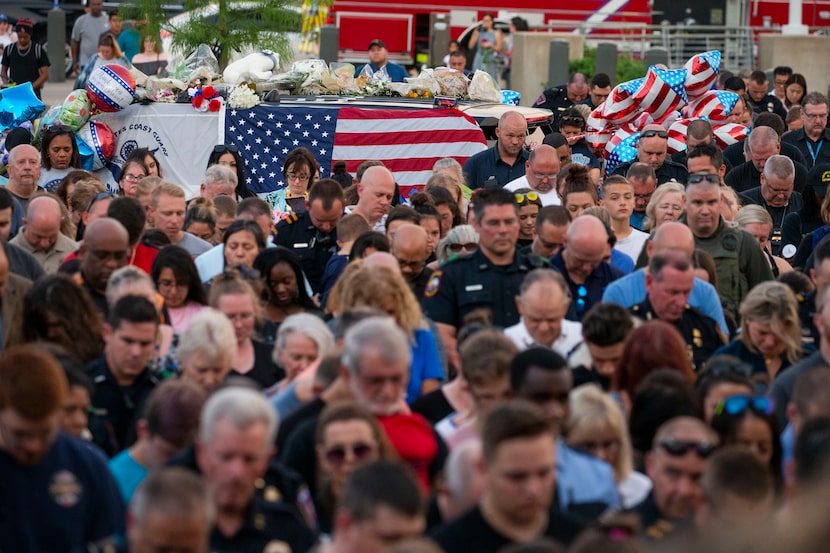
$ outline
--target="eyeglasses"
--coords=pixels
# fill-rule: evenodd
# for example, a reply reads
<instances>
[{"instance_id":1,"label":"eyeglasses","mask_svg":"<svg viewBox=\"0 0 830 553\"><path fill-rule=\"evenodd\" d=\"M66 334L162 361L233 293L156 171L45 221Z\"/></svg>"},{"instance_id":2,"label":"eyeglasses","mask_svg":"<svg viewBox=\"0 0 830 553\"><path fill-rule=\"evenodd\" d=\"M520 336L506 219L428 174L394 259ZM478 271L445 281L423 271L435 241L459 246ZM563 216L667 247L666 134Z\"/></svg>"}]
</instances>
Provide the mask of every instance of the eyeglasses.
<instances>
[{"instance_id":1,"label":"eyeglasses","mask_svg":"<svg viewBox=\"0 0 830 553\"><path fill-rule=\"evenodd\" d=\"M140 175L126 174L123 176L123 180L133 182L137 182L141 180L146 175Z\"/></svg>"},{"instance_id":2,"label":"eyeglasses","mask_svg":"<svg viewBox=\"0 0 830 553\"><path fill-rule=\"evenodd\" d=\"M668 139L668 133L664 130L647 130L640 133L640 138L648 138L656 136L663 139Z\"/></svg>"},{"instance_id":3,"label":"eyeglasses","mask_svg":"<svg viewBox=\"0 0 830 553\"><path fill-rule=\"evenodd\" d=\"M305 175L293 173L287 173L287 175L286 176L288 180L296 180L305 181L310 179L310 175Z\"/></svg>"},{"instance_id":4,"label":"eyeglasses","mask_svg":"<svg viewBox=\"0 0 830 553\"><path fill-rule=\"evenodd\" d=\"M812 114L805 112L807 111L802 110L802 114L805 118L809 120L820 119L826 119L828 118L828 114L827 112L823 113L818 113Z\"/></svg>"},{"instance_id":5,"label":"eyeglasses","mask_svg":"<svg viewBox=\"0 0 830 553\"><path fill-rule=\"evenodd\" d=\"M458 253L464 250L468 252L474 252L478 248L478 244L470 242L471 243L463 243L465 244L458 243L454 243L448 244L447 248L454 253Z\"/></svg>"},{"instance_id":6,"label":"eyeglasses","mask_svg":"<svg viewBox=\"0 0 830 553\"><path fill-rule=\"evenodd\" d=\"M737 415L749 409L756 413L764 415L771 415L774 411L774 404L772 399L766 396L754 396L740 395L729 397L720 402L715 408L714 414L719 415L725 413L731 415Z\"/></svg>"},{"instance_id":7,"label":"eyeglasses","mask_svg":"<svg viewBox=\"0 0 830 553\"><path fill-rule=\"evenodd\" d=\"M571 126L582 127L585 123L585 119L580 117L568 116L560 118L560 126Z\"/></svg>"},{"instance_id":8,"label":"eyeglasses","mask_svg":"<svg viewBox=\"0 0 830 553\"><path fill-rule=\"evenodd\" d=\"M665 452L674 457L684 456L691 451L695 452L697 456L704 459L708 457L714 452L717 447L716 443L704 440L699 442L668 439L662 441L658 444Z\"/></svg>"},{"instance_id":9,"label":"eyeglasses","mask_svg":"<svg viewBox=\"0 0 830 553\"><path fill-rule=\"evenodd\" d=\"M357 461L363 461L369 458L375 451L374 446L366 443L358 442L347 446L339 445L326 450L325 455L326 460L331 464L335 465L344 463L349 451Z\"/></svg>"},{"instance_id":10,"label":"eyeglasses","mask_svg":"<svg viewBox=\"0 0 830 553\"><path fill-rule=\"evenodd\" d=\"M525 193L519 193L515 194L516 202L520 205L527 201L534 202L539 201L539 196L537 192L533 191ZM541 179L549 175L543 175L540 177L537 175Z\"/></svg>"},{"instance_id":11,"label":"eyeglasses","mask_svg":"<svg viewBox=\"0 0 830 553\"><path fill-rule=\"evenodd\" d=\"M213 147L213 152L221 154L227 152L235 153L235 154L239 152L239 149L234 145L220 144Z\"/></svg>"},{"instance_id":12,"label":"eyeglasses","mask_svg":"<svg viewBox=\"0 0 830 553\"><path fill-rule=\"evenodd\" d=\"M557 173L553 173L549 174L539 173L534 171L532 174L538 180L545 180L554 181L556 180L558 175Z\"/></svg>"},{"instance_id":13,"label":"eyeglasses","mask_svg":"<svg viewBox=\"0 0 830 553\"><path fill-rule=\"evenodd\" d=\"M715 174L710 174L697 174L689 175L687 180L687 184L698 184L704 181L713 184L720 184L720 179L719 175Z\"/></svg>"},{"instance_id":14,"label":"eyeglasses","mask_svg":"<svg viewBox=\"0 0 830 553\"><path fill-rule=\"evenodd\" d=\"M584 285L580 285L577 292L576 310L578 315L580 315L584 312L586 303L587 293L587 289Z\"/></svg>"}]
</instances>

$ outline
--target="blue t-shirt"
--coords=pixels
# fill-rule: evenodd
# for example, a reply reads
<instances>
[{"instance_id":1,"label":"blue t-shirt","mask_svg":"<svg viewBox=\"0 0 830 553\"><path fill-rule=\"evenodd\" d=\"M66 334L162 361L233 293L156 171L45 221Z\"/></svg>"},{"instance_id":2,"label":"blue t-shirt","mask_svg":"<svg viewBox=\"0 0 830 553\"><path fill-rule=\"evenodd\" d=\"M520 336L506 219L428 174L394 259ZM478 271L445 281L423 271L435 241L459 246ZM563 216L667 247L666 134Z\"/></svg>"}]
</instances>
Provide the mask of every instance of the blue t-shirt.
<instances>
[{"instance_id":1,"label":"blue t-shirt","mask_svg":"<svg viewBox=\"0 0 830 553\"><path fill-rule=\"evenodd\" d=\"M643 302L647 296L645 271L640 269L609 284L602 295L602 302L613 302L628 308ZM693 287L688 303L716 321L724 334L729 337L729 330L726 324L722 307L716 291L712 285L700 279L695 276Z\"/></svg>"},{"instance_id":2,"label":"blue t-shirt","mask_svg":"<svg viewBox=\"0 0 830 553\"><path fill-rule=\"evenodd\" d=\"M412 346L412 359L410 367L410 377L407 389L406 401L409 405L420 396L423 381L430 379L442 380L443 372L435 340L431 332L426 329L416 329L415 334L415 342Z\"/></svg>"},{"instance_id":3,"label":"blue t-shirt","mask_svg":"<svg viewBox=\"0 0 830 553\"><path fill-rule=\"evenodd\" d=\"M635 267L635 261L627 254L612 248L610 261L610 265L626 274L631 273Z\"/></svg>"},{"instance_id":4,"label":"blue t-shirt","mask_svg":"<svg viewBox=\"0 0 830 553\"><path fill-rule=\"evenodd\" d=\"M129 503L136 489L147 476L149 473L148 469L139 464L129 453L129 449L125 449L108 461L108 467L115 480L122 498L125 503Z\"/></svg>"},{"instance_id":5,"label":"blue t-shirt","mask_svg":"<svg viewBox=\"0 0 830 553\"><path fill-rule=\"evenodd\" d=\"M607 506L607 510L617 509L621 507L620 497L613 476L613 470L609 464L596 458L578 452L569 447L562 439L557 439L556 448L556 485L561 512L567 513L570 507L581 504L589 504L603 503Z\"/></svg>"},{"instance_id":6,"label":"blue t-shirt","mask_svg":"<svg viewBox=\"0 0 830 553\"><path fill-rule=\"evenodd\" d=\"M125 508L113 479L107 469L105 458L92 444L60 432L42 461L35 466L22 466L4 450L0 450L0 550L20 552L29 551L62 553L88 551L88 544L102 545L113 542L115 535L123 535L125 524Z\"/></svg>"},{"instance_id":7,"label":"blue t-shirt","mask_svg":"<svg viewBox=\"0 0 830 553\"><path fill-rule=\"evenodd\" d=\"M409 76L406 70L401 66L392 62L388 62L384 67L392 82L404 82L404 79ZM373 64L365 64L357 69L355 73L355 77L359 76L364 67L369 66L374 73L381 69Z\"/></svg>"}]
</instances>

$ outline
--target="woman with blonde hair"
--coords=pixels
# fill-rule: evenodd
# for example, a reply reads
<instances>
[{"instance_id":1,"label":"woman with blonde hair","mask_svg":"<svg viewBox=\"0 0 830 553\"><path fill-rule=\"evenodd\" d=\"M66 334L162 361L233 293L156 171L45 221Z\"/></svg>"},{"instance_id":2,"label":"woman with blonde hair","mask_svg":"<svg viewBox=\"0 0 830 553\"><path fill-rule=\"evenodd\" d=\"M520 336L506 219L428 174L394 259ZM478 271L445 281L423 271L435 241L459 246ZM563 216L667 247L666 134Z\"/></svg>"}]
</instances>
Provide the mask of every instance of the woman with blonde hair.
<instances>
[{"instance_id":1,"label":"woman with blonde hair","mask_svg":"<svg viewBox=\"0 0 830 553\"><path fill-rule=\"evenodd\" d=\"M685 196L685 189L682 184L674 182L667 182L657 187L653 193L646 207L646 219L644 223L644 229L652 232L658 228L661 224L671 221L677 221L684 212Z\"/></svg>"},{"instance_id":2,"label":"woman with blonde hair","mask_svg":"<svg viewBox=\"0 0 830 553\"><path fill-rule=\"evenodd\" d=\"M225 379L232 369L237 355L237 342L232 323L222 312L211 308L205 308L194 316L180 337L176 352L179 363L181 378L193 382L202 388L209 394Z\"/></svg>"},{"instance_id":3,"label":"woman with blonde hair","mask_svg":"<svg viewBox=\"0 0 830 553\"><path fill-rule=\"evenodd\" d=\"M772 255L769 237L773 227L773 222L771 217L767 211L762 206L756 205L747 205L740 210L734 217L734 222L739 225L742 229L750 233L756 240L765 256L775 278L780 274L792 271L792 267L782 257Z\"/></svg>"},{"instance_id":4,"label":"woman with blonde hair","mask_svg":"<svg viewBox=\"0 0 830 553\"><path fill-rule=\"evenodd\" d=\"M740 306L742 329L740 337L714 352L713 356L724 354L732 355L752 366L753 374L766 376L770 382L782 371L811 352L803 346L797 300L793 292L787 285L774 281L767 281L757 285L749 291Z\"/></svg>"},{"instance_id":5,"label":"woman with blonde hair","mask_svg":"<svg viewBox=\"0 0 830 553\"><path fill-rule=\"evenodd\" d=\"M336 315L352 309L366 306L375 307L388 314L394 321L408 336L412 354L410 369L410 377L407 389L407 403L410 403L422 395L437 389L443 376L443 371L435 339L424 320L420 305L406 282L400 273L386 267L369 267L364 264L352 269L349 265L338 281L327 303L327 308Z\"/></svg>"},{"instance_id":6,"label":"woman with blonde hair","mask_svg":"<svg viewBox=\"0 0 830 553\"><path fill-rule=\"evenodd\" d=\"M633 470L633 452L624 415L621 408L610 395L593 385L586 385L573 390L570 395L568 417L565 427L566 442L571 447L589 454L608 463L612 467L623 508L629 508L641 502L648 494L652 486L648 477Z\"/></svg>"}]
</instances>

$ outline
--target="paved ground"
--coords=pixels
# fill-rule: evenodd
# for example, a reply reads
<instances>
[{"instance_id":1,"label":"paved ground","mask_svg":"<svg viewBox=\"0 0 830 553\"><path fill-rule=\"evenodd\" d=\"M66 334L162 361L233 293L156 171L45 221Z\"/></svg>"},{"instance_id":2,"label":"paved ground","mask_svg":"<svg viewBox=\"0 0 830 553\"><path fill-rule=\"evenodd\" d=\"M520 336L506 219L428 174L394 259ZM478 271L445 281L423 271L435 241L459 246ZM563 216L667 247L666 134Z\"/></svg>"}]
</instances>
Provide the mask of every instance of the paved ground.
<instances>
[{"instance_id":1,"label":"paved ground","mask_svg":"<svg viewBox=\"0 0 830 553\"><path fill-rule=\"evenodd\" d=\"M56 103L62 103L65 98L73 89L74 78L59 83L46 81L48 82L43 87L42 100L48 107Z\"/></svg>"}]
</instances>

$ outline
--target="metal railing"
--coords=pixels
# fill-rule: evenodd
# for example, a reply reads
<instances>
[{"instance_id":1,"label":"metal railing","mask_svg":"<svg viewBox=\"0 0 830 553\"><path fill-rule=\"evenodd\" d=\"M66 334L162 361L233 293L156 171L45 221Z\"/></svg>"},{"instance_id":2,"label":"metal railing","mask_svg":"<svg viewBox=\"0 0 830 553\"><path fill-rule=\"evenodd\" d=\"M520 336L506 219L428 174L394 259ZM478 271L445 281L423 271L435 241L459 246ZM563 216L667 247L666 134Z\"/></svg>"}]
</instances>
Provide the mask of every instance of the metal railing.
<instances>
[{"instance_id":1,"label":"metal railing","mask_svg":"<svg viewBox=\"0 0 830 553\"><path fill-rule=\"evenodd\" d=\"M704 51L719 50L722 55L722 67L734 70L754 67L757 53L755 41L758 32L776 32L777 29L741 26L687 25L683 24L647 25L620 22L580 23L575 27L573 22L549 22L543 29L555 32L570 32L584 35L587 45L594 46L602 41L616 43L620 52L639 58L644 58L647 50L654 48L663 48L667 53L670 68L681 67L691 56Z\"/></svg>"}]
</instances>

